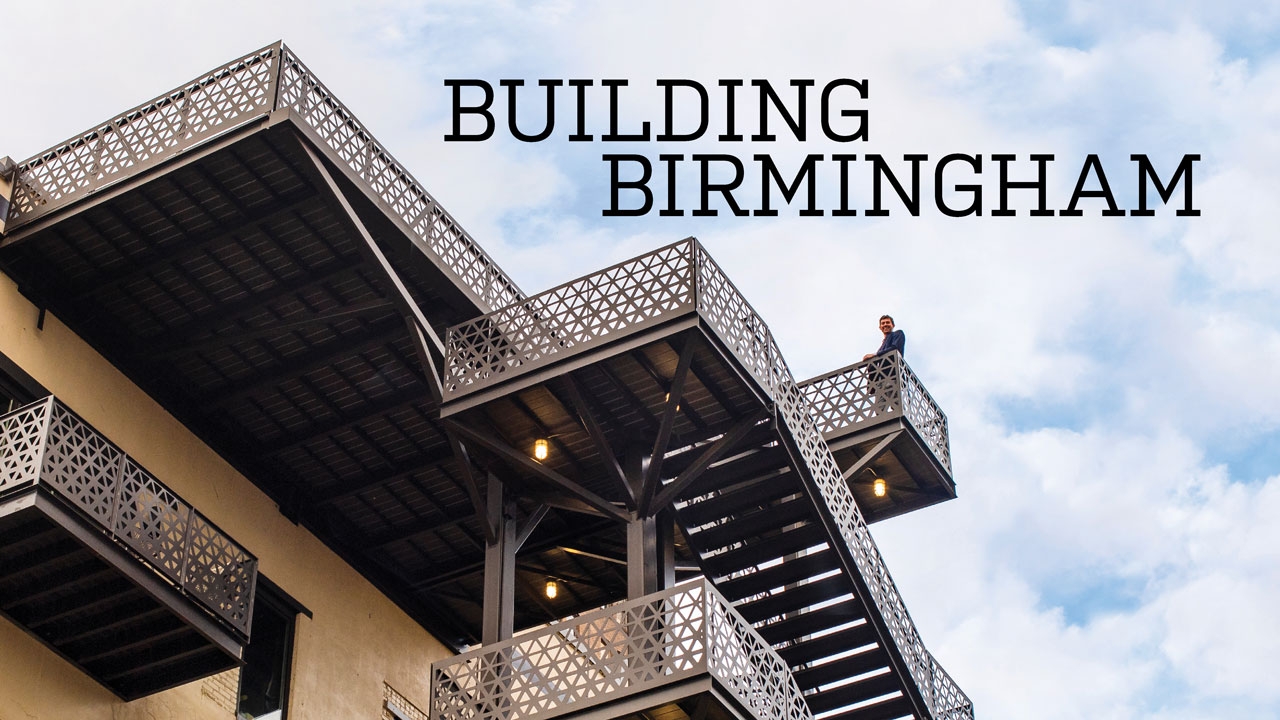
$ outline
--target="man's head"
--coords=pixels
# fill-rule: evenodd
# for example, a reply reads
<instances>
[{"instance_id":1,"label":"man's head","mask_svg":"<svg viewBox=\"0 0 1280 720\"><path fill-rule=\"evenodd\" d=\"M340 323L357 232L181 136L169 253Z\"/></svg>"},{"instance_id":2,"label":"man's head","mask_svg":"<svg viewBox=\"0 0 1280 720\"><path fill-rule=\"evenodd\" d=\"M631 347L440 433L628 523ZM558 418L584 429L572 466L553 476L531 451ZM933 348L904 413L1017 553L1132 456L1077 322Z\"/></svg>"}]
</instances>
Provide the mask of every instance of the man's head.
<instances>
[{"instance_id":1,"label":"man's head","mask_svg":"<svg viewBox=\"0 0 1280 720\"><path fill-rule=\"evenodd\" d=\"M895 325L892 317L888 315L882 315L879 320L879 328L886 335L894 330Z\"/></svg>"}]
</instances>

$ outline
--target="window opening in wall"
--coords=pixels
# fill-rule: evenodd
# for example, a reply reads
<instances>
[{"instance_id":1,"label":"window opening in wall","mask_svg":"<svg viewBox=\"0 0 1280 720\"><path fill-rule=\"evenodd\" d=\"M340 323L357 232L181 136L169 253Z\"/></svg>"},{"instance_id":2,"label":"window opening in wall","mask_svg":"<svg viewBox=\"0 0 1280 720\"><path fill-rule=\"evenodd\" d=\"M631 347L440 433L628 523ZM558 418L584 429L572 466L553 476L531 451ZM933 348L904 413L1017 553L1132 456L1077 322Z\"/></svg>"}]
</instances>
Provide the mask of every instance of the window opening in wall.
<instances>
[{"instance_id":1,"label":"window opening in wall","mask_svg":"<svg viewBox=\"0 0 1280 720\"><path fill-rule=\"evenodd\" d=\"M238 720L284 720L287 706L295 622L298 612L307 612L271 583L260 576L255 596L250 641L244 651L245 664L241 669L236 716Z\"/></svg>"},{"instance_id":2,"label":"window opening in wall","mask_svg":"<svg viewBox=\"0 0 1280 720\"><path fill-rule=\"evenodd\" d=\"M28 374L5 356L0 353L0 414L9 412L48 395L47 391Z\"/></svg>"}]
</instances>

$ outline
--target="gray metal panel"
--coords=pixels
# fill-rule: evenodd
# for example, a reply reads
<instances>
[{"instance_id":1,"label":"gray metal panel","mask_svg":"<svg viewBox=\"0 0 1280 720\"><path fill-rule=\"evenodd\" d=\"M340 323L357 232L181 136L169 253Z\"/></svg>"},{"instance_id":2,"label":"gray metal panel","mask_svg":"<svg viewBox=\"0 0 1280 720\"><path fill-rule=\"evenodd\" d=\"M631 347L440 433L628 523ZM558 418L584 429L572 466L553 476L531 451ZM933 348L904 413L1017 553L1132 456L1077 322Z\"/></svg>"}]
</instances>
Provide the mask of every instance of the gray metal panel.
<instances>
[{"instance_id":1,"label":"gray metal panel","mask_svg":"<svg viewBox=\"0 0 1280 720\"><path fill-rule=\"evenodd\" d=\"M105 535L133 549L142 562L244 636L249 636L257 563L255 558L53 396L0 416L0 495L35 485L47 489L81 514Z\"/></svg>"},{"instance_id":2,"label":"gray metal panel","mask_svg":"<svg viewBox=\"0 0 1280 720\"><path fill-rule=\"evenodd\" d=\"M899 353L895 351L801 382L800 387L812 405L820 431L830 441L868 426L896 417L905 417L949 474L952 470L949 446L949 436L946 416Z\"/></svg>"},{"instance_id":3,"label":"gray metal panel","mask_svg":"<svg viewBox=\"0 0 1280 720\"><path fill-rule=\"evenodd\" d=\"M911 696L921 712L936 718L951 710L951 691L939 685L934 661L924 645L814 415L810 398L795 380L766 324L695 239L689 239L597 272L449 329L446 341L446 404L504 381L586 353L676 315L688 313L690 305L775 403L779 421L796 449L798 470L811 478L816 500L828 517L832 532L842 540L841 554L850 559L876 610L874 624L880 629L898 671L910 677ZM912 374L901 394L885 383L884 372L872 390L880 394L886 414L917 414L919 423L936 410L931 437L945 439L945 418Z\"/></svg>"},{"instance_id":4,"label":"gray metal panel","mask_svg":"<svg viewBox=\"0 0 1280 720\"><path fill-rule=\"evenodd\" d=\"M785 662L706 580L699 580L576 617L501 643L494 643L432 665L432 716L443 719L504 720L511 718L551 718L653 691L699 677L710 676L758 720L811 720L812 716Z\"/></svg>"},{"instance_id":5,"label":"gray metal panel","mask_svg":"<svg viewBox=\"0 0 1280 720\"><path fill-rule=\"evenodd\" d=\"M44 216L182 154L192 148L254 120L290 118L308 132L337 164L389 213L423 251L436 258L483 310L500 307L524 298L517 285L408 172L281 42L244 56L20 163L5 229L8 234Z\"/></svg>"}]
</instances>

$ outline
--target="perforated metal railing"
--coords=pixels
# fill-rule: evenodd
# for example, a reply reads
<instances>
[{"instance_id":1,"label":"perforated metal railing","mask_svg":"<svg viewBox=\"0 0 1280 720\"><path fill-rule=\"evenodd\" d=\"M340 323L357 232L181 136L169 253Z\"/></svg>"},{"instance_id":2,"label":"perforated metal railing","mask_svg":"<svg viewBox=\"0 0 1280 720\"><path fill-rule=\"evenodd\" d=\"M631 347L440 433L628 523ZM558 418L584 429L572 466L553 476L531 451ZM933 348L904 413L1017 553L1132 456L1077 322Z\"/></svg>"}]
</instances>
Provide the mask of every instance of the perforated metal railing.
<instances>
[{"instance_id":1,"label":"perforated metal railing","mask_svg":"<svg viewBox=\"0 0 1280 720\"><path fill-rule=\"evenodd\" d=\"M857 430L858 426L904 416L911 424L942 465L951 473L947 417L897 351L872 358L803 382L799 385L812 406L819 430L826 436L839 432Z\"/></svg>"},{"instance_id":2,"label":"perforated metal railing","mask_svg":"<svg viewBox=\"0 0 1280 720\"><path fill-rule=\"evenodd\" d=\"M562 357L639 331L694 310L695 260L690 241L680 242L608 268L448 329L446 342L447 352L444 383L446 395L459 395L474 391L536 368Z\"/></svg>"},{"instance_id":3,"label":"perforated metal railing","mask_svg":"<svg viewBox=\"0 0 1280 720\"><path fill-rule=\"evenodd\" d=\"M971 702L937 660L930 654L930 666L932 682L932 693L931 700L936 720L974 720L974 710Z\"/></svg>"},{"instance_id":4,"label":"perforated metal railing","mask_svg":"<svg viewBox=\"0 0 1280 720\"><path fill-rule=\"evenodd\" d=\"M813 720L800 691L784 661L706 580L696 580L664 591L565 620L501 643L492 644L432 665L432 717L447 720L510 720L518 718L548 718L612 702L704 674L713 675L756 720Z\"/></svg>"},{"instance_id":5,"label":"perforated metal railing","mask_svg":"<svg viewBox=\"0 0 1280 720\"><path fill-rule=\"evenodd\" d=\"M244 635L249 635L258 560L54 397L50 397L0 416L0 498L38 486L56 494L183 592Z\"/></svg>"},{"instance_id":6,"label":"perforated metal railing","mask_svg":"<svg viewBox=\"0 0 1280 720\"><path fill-rule=\"evenodd\" d=\"M406 233L459 280L461 286L485 311L513 303L525 297L514 282L412 176L281 42L244 56L20 163L8 218L10 232L75 201L225 133L286 108L324 151L378 199Z\"/></svg>"},{"instance_id":7,"label":"perforated metal railing","mask_svg":"<svg viewBox=\"0 0 1280 720\"><path fill-rule=\"evenodd\" d=\"M543 366L585 349L696 311L776 404L779 419L793 439L804 464L841 533L901 656L934 718L971 717L955 710L969 702L927 651L853 497L824 439L807 394L797 385L766 324L697 241L689 239L614 266L449 329L446 340L445 399L460 397Z\"/></svg>"}]
</instances>

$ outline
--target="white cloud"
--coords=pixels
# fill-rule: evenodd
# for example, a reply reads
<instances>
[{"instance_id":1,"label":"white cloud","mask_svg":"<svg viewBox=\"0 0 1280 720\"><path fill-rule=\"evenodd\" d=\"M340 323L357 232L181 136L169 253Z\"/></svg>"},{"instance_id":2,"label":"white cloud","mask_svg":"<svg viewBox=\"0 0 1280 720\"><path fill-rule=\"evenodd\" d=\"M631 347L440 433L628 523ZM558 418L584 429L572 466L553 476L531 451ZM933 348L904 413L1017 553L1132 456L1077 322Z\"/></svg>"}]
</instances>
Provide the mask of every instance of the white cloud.
<instances>
[{"instance_id":1,"label":"white cloud","mask_svg":"<svg viewBox=\"0 0 1280 720\"><path fill-rule=\"evenodd\" d=\"M1001 2L892 4L660 3L656 4L387 2L365 5L231 3L224 12L195 18L182 6L127 1L92 11L67 3L27 3L6 9L11 52L28 71L7 77L6 98L27 98L38 111L0 114L0 153L28 155L249 49L283 37L525 288L538 289L696 233L771 325L798 376L849 363L879 343L874 320L889 311L908 332L908 358L950 416L960 499L874 528L928 645L977 701L983 718L1254 718L1280 712L1275 601L1280 595L1280 477L1245 484L1216 459L1226 440L1262 437L1280 424L1280 319L1275 312L1280 266L1269 209L1280 186L1280 63L1268 42L1280 17L1278 3L1106 3L1078 0L1058 9ZM661 117L656 77L824 79L869 77L872 141L851 152L984 153L987 214L980 218L754 218L605 220L593 202L606 176L597 144L446 143L449 77L631 78L626 121ZM1135 194L1130 151L1165 161L1200 152L1194 187L1202 218L1099 218L1094 204L1085 218L994 218L994 152L1055 152L1050 205L1061 206L1086 153L1099 152L1121 197ZM779 142L776 155L833 151Z\"/></svg>"}]
</instances>

